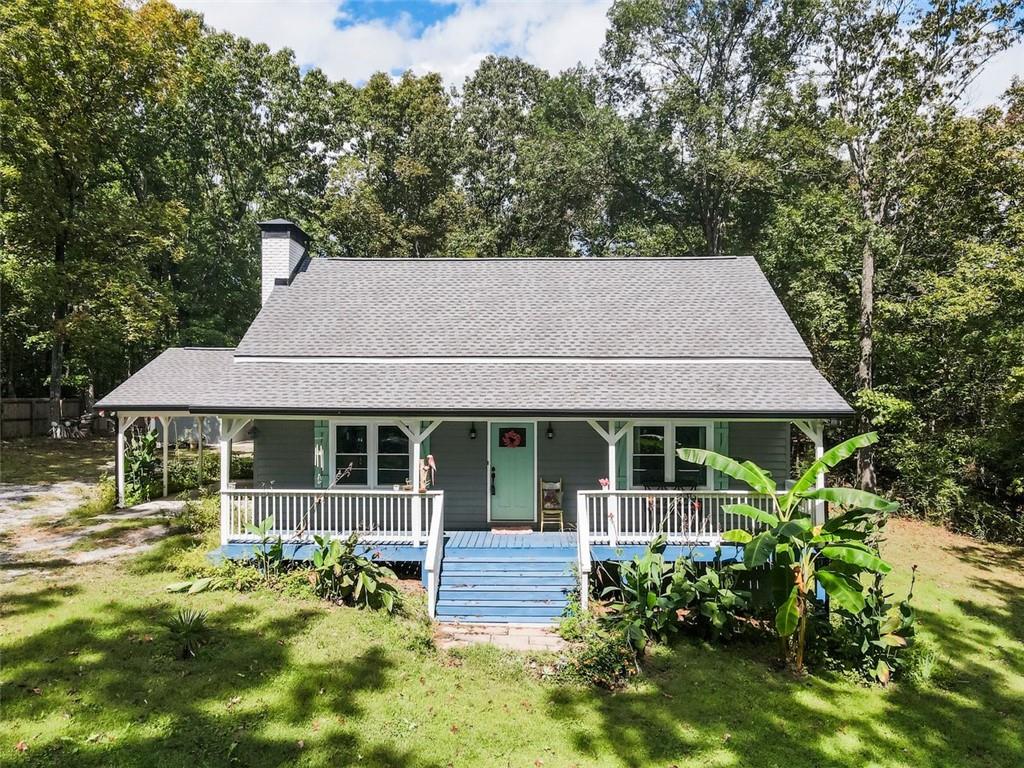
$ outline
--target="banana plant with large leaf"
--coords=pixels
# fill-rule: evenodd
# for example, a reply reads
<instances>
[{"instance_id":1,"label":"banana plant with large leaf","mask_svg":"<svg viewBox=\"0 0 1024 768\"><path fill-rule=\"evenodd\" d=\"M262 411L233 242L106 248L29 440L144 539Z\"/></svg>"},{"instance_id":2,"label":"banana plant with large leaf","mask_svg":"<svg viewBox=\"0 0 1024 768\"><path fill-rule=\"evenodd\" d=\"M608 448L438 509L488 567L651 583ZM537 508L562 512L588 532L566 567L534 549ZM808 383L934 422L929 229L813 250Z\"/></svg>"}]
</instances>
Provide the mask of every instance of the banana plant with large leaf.
<instances>
[{"instance_id":1,"label":"banana plant with large leaf","mask_svg":"<svg viewBox=\"0 0 1024 768\"><path fill-rule=\"evenodd\" d=\"M722 539L743 545L744 565L749 569L767 566L781 575L785 588L776 612L775 625L780 636L786 639L796 673L803 673L807 626L817 585L822 587L836 605L855 614L864 608L864 588L860 578L863 573L886 574L892 569L869 543L869 535L878 517L895 511L897 504L869 492L843 487L815 488L817 477L851 456L859 449L877 442L877 433L871 432L854 437L824 452L787 491L779 492L770 474L750 461L740 462L721 454L701 449L685 448L677 451L683 461L705 465L744 483L757 493L770 499L771 512L748 504L730 504L723 507L725 512L745 516L753 521L753 531L738 529L726 532ZM826 521L816 523L808 510L809 502L825 501L839 509L839 514Z\"/></svg>"}]
</instances>

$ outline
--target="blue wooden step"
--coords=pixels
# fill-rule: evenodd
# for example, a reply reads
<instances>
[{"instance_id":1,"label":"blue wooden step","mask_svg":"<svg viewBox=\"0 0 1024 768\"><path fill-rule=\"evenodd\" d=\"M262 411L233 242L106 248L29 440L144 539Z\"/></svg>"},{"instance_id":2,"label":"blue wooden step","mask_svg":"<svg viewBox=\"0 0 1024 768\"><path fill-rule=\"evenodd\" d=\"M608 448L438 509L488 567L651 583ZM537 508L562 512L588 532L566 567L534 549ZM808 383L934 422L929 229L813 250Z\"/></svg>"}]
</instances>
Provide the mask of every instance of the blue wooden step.
<instances>
[{"instance_id":1,"label":"blue wooden step","mask_svg":"<svg viewBox=\"0 0 1024 768\"><path fill-rule=\"evenodd\" d=\"M567 601L570 588L555 589L539 586L525 586L517 584L504 587L493 585L454 586L450 587L441 586L438 599L442 601L447 600L473 599L488 600L536 600L547 601L556 600Z\"/></svg>"},{"instance_id":2,"label":"blue wooden step","mask_svg":"<svg viewBox=\"0 0 1024 768\"><path fill-rule=\"evenodd\" d=\"M572 562L576 560L576 550L565 552L554 550L514 550L492 549L445 549L445 560L460 561L474 561L478 560L491 561L520 562Z\"/></svg>"},{"instance_id":3,"label":"blue wooden step","mask_svg":"<svg viewBox=\"0 0 1024 768\"><path fill-rule=\"evenodd\" d=\"M570 575L538 575L527 573L462 572L458 573L441 573L440 586L506 585L517 586L539 586L543 585L573 587L577 581Z\"/></svg>"},{"instance_id":4,"label":"blue wooden step","mask_svg":"<svg viewBox=\"0 0 1024 768\"><path fill-rule=\"evenodd\" d=\"M439 603L437 609L438 615L442 617L460 618L469 616L499 618L507 620L526 617L541 618L556 618L562 615L565 606L559 605L532 604L526 603L517 605L505 603L498 603L493 605L479 604L469 601Z\"/></svg>"},{"instance_id":5,"label":"blue wooden step","mask_svg":"<svg viewBox=\"0 0 1024 768\"><path fill-rule=\"evenodd\" d=\"M547 626L557 625L558 621L557 617L533 616L522 616L508 617L466 614L457 616L438 616L439 620L446 623L473 624L533 624Z\"/></svg>"},{"instance_id":6,"label":"blue wooden step","mask_svg":"<svg viewBox=\"0 0 1024 768\"><path fill-rule=\"evenodd\" d=\"M572 565L560 562L525 563L518 561L507 562L503 561L498 562L478 561L453 561L445 559L442 566L445 571L454 572L512 571L517 572L552 574L572 573Z\"/></svg>"}]
</instances>

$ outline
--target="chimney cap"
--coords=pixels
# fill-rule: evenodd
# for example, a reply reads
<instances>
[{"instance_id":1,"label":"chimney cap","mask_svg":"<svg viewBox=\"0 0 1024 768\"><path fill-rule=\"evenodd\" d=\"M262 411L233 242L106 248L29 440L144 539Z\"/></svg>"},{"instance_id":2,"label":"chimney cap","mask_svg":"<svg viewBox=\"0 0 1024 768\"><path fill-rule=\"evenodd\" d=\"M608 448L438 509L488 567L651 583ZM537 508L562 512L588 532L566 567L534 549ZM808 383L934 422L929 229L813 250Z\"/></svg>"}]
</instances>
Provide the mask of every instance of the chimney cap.
<instances>
[{"instance_id":1,"label":"chimney cap","mask_svg":"<svg viewBox=\"0 0 1024 768\"><path fill-rule=\"evenodd\" d=\"M263 233L286 233L295 240L304 246L308 245L310 239L309 235L305 232L296 224L289 220L281 218L276 218L259 222L258 225Z\"/></svg>"}]
</instances>

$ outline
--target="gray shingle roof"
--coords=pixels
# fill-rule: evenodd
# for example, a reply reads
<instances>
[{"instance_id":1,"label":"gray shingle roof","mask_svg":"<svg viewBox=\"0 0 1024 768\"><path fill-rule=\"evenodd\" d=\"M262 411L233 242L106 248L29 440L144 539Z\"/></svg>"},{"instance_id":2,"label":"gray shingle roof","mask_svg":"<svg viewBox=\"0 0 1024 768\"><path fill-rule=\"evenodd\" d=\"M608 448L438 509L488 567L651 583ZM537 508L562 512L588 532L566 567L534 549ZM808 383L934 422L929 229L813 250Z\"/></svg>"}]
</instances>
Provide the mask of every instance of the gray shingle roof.
<instances>
[{"instance_id":1,"label":"gray shingle roof","mask_svg":"<svg viewBox=\"0 0 1024 768\"><path fill-rule=\"evenodd\" d=\"M809 358L808 350L754 259L747 257L667 259L421 259L316 259L287 286L277 286L237 348L238 355L362 357L415 356L718 357Z\"/></svg>"},{"instance_id":2,"label":"gray shingle roof","mask_svg":"<svg viewBox=\"0 0 1024 768\"><path fill-rule=\"evenodd\" d=\"M277 287L236 351L219 349L169 349L102 400L98 407L124 410L189 409L195 412L396 413L427 415L452 412L524 414L761 416L820 417L847 415L853 411L810 362L808 351L753 258L720 259L555 260L316 260L288 286ZM357 361L322 360L326 358L365 358Z\"/></svg>"},{"instance_id":3,"label":"gray shingle roof","mask_svg":"<svg viewBox=\"0 0 1024 768\"><path fill-rule=\"evenodd\" d=\"M232 363L234 350L222 348L169 348L96 403L96 408L119 409L142 408L170 410L186 410L201 399L204 393L213 385L222 380L224 372L229 369Z\"/></svg>"},{"instance_id":4,"label":"gray shingle roof","mask_svg":"<svg viewBox=\"0 0 1024 768\"><path fill-rule=\"evenodd\" d=\"M104 399L98 407L124 409L161 406L188 407L200 413L267 411L299 413L330 412L334 413L399 412L422 415L459 411L483 413L576 413L589 416L659 414L735 416L835 416L848 414L851 409L807 360L757 361L743 360L578 362L424 362L390 361L351 363L230 362L230 354L192 349L170 349Z\"/></svg>"}]
</instances>

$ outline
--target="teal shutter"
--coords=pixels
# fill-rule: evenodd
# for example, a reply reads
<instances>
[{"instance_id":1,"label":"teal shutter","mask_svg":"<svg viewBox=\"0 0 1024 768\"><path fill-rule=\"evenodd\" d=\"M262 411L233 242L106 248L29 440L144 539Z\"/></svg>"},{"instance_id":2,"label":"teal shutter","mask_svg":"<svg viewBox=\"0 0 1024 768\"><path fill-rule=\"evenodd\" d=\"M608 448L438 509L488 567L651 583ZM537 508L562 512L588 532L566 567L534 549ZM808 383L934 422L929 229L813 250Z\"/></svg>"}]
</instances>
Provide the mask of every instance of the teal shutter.
<instances>
[{"instance_id":1,"label":"teal shutter","mask_svg":"<svg viewBox=\"0 0 1024 768\"><path fill-rule=\"evenodd\" d=\"M714 452L729 456L729 422L714 422L713 428L714 434ZM712 470L713 474L713 481L712 485L715 490L728 490L729 486L729 477L723 473Z\"/></svg>"},{"instance_id":2,"label":"teal shutter","mask_svg":"<svg viewBox=\"0 0 1024 768\"><path fill-rule=\"evenodd\" d=\"M314 488L326 488L330 485L328 477L330 464L328 455L329 447L329 423L325 420L315 420L314 425Z\"/></svg>"},{"instance_id":3,"label":"teal shutter","mask_svg":"<svg viewBox=\"0 0 1024 768\"><path fill-rule=\"evenodd\" d=\"M616 444L616 489L621 490L626 490L629 486L629 471L630 461L628 453L628 431ZM618 430L622 425L618 423L613 428Z\"/></svg>"},{"instance_id":4,"label":"teal shutter","mask_svg":"<svg viewBox=\"0 0 1024 768\"><path fill-rule=\"evenodd\" d=\"M431 436L428 435L421 443L421 458L424 459L430 454L430 444ZM421 422L420 426L421 430L427 426L429 422Z\"/></svg>"}]
</instances>

